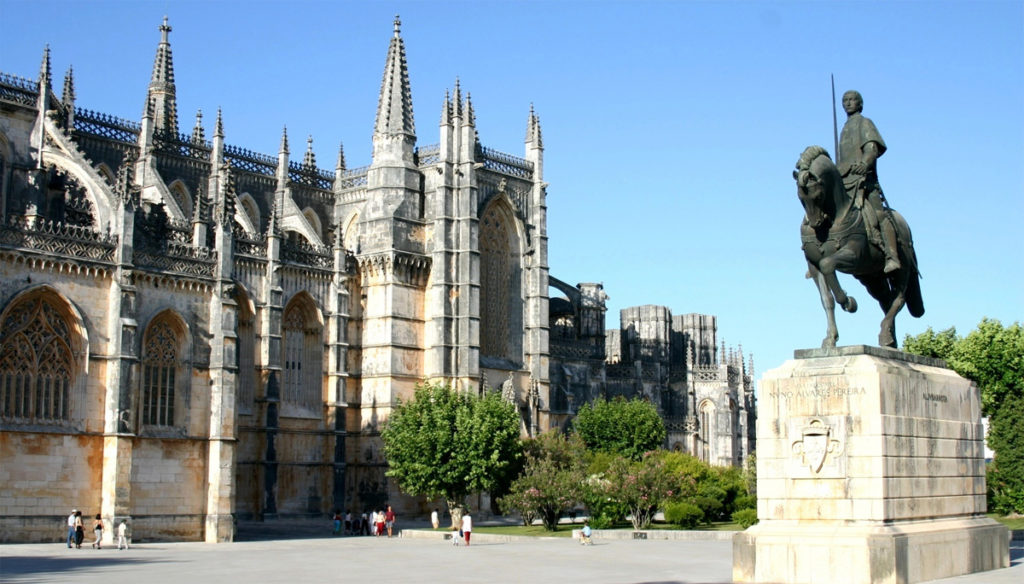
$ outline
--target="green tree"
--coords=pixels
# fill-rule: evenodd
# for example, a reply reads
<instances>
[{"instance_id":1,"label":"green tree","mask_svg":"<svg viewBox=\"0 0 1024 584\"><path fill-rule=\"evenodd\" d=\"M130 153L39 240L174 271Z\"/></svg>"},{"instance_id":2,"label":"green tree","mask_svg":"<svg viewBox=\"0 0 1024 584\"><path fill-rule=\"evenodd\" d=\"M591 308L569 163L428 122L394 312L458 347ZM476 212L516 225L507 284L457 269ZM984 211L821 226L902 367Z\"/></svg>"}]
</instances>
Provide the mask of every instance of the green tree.
<instances>
[{"instance_id":1,"label":"green tree","mask_svg":"<svg viewBox=\"0 0 1024 584\"><path fill-rule=\"evenodd\" d=\"M526 524L529 518L540 516L547 530L554 531L563 512L579 501L583 494L583 483L586 476L583 460L585 448L577 436L566 437L557 431L552 431L525 442L524 447L526 458L523 474L514 480L508 494L502 500L502 507L507 511L518 511Z\"/></svg>"},{"instance_id":2,"label":"green tree","mask_svg":"<svg viewBox=\"0 0 1024 584\"><path fill-rule=\"evenodd\" d=\"M666 436L664 424L655 407L647 401L636 399L627 401L620 396L610 400L600 399L582 406L573 422L574 431L580 436L587 447L593 450L620 454L638 462L645 453L662 447Z\"/></svg>"},{"instance_id":3,"label":"green tree","mask_svg":"<svg viewBox=\"0 0 1024 584\"><path fill-rule=\"evenodd\" d=\"M651 451L638 462L624 457L613 460L606 474L608 495L611 499L616 500L628 507L634 529L646 529L650 524L654 515L675 493L675 478L669 470L661 453Z\"/></svg>"},{"instance_id":4,"label":"green tree","mask_svg":"<svg viewBox=\"0 0 1024 584\"><path fill-rule=\"evenodd\" d=\"M985 318L967 337L959 337L954 327L935 334L930 328L923 333L914 337L906 336L904 347L908 352L942 358L957 373L976 382L981 392L982 413L989 417L990 427L988 443L995 454L989 473L990 507L1004 513L1013 512L1024 513L1024 411L1024 329L1019 322L1005 328L998 320Z\"/></svg>"},{"instance_id":5,"label":"green tree","mask_svg":"<svg viewBox=\"0 0 1024 584\"><path fill-rule=\"evenodd\" d=\"M458 509L467 494L496 488L523 456L519 436L519 418L513 404L503 401L497 393L490 392L481 397L457 391L445 385L421 384L416 389L413 398L407 402L398 400L381 434L389 467L387 476L394 478L402 490L411 495L432 498L443 497L454 519L461 514Z\"/></svg>"}]
</instances>

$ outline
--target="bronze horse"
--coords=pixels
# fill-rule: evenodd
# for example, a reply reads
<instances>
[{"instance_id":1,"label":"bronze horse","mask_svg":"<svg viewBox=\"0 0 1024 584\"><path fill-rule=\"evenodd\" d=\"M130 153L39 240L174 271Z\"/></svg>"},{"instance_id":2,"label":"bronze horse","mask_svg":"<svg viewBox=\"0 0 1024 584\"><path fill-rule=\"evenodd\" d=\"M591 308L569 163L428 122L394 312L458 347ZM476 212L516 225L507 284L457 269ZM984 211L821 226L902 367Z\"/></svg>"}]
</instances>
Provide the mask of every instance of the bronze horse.
<instances>
[{"instance_id":1,"label":"bronze horse","mask_svg":"<svg viewBox=\"0 0 1024 584\"><path fill-rule=\"evenodd\" d=\"M845 189L840 174L825 149L819 146L810 146L802 154L793 173L798 185L798 196L805 210L805 217L801 227L803 249L809 268L808 274L817 284L828 323L826 336L822 343L822 348L834 348L838 337L834 311L837 302L846 312L857 311L857 302L843 290L837 278L837 271L850 274L859 280L879 303L884 314L879 335L879 346L896 347L895 317L905 304L913 317L921 317L924 313L916 258L909 226L900 214L891 209L884 220L893 221L897 235L901 269L889 274L884 273L885 255L880 247L869 242L861 213Z\"/></svg>"}]
</instances>

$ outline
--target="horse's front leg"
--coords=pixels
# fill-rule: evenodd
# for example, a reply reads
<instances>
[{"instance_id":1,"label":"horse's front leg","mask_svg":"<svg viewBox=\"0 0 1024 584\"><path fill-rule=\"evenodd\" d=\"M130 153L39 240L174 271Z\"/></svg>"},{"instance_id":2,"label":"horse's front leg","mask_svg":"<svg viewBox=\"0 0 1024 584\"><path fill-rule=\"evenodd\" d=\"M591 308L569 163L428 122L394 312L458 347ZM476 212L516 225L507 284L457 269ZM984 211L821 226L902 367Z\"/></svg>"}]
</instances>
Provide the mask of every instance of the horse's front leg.
<instances>
[{"instance_id":1,"label":"horse's front leg","mask_svg":"<svg viewBox=\"0 0 1024 584\"><path fill-rule=\"evenodd\" d=\"M836 271L849 271L855 264L857 254L848 247L843 247L832 254L823 258L817 265L833 297L846 312L855 313L858 307L856 301L852 296L848 296L839 283Z\"/></svg>"},{"instance_id":2,"label":"horse's front leg","mask_svg":"<svg viewBox=\"0 0 1024 584\"><path fill-rule=\"evenodd\" d=\"M808 273L815 283L819 291L821 302L825 312L827 321L827 328L826 335L822 342L821 347L825 349L835 348L838 338L838 331L835 319L835 301L827 283L823 275L812 263L808 262Z\"/></svg>"}]
</instances>

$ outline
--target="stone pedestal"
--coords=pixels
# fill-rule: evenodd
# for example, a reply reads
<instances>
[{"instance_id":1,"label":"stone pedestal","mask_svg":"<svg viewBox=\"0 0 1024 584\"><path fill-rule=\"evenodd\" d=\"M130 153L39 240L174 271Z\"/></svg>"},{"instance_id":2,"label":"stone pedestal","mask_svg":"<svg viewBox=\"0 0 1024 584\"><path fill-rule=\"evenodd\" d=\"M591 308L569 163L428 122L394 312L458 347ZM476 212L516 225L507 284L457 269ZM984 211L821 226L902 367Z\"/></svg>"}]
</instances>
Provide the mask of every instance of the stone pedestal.
<instances>
[{"instance_id":1,"label":"stone pedestal","mask_svg":"<svg viewBox=\"0 0 1024 584\"><path fill-rule=\"evenodd\" d=\"M734 581L764 583L907 584L1009 566L1008 532L1001 524L985 517L985 473L978 389L936 360L876 347L855 346L826 350L796 351L796 358L765 374L761 382L757 424L758 524L734 538Z\"/></svg>"}]
</instances>

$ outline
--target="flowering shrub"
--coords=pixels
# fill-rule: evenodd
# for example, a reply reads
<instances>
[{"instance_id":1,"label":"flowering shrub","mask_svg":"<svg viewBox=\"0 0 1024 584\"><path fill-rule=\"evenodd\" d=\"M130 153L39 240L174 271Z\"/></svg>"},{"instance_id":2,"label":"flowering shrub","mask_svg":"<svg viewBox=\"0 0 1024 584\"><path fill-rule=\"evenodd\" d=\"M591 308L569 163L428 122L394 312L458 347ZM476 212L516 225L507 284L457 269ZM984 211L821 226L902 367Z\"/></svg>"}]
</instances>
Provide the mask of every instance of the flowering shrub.
<instances>
[{"instance_id":1,"label":"flowering shrub","mask_svg":"<svg viewBox=\"0 0 1024 584\"><path fill-rule=\"evenodd\" d=\"M676 480L665 464L663 457L647 452L639 462L634 462L624 458L613 460L609 467L607 474L609 496L627 506L634 529L646 529L650 524L656 511L675 494L675 486Z\"/></svg>"},{"instance_id":2,"label":"flowering shrub","mask_svg":"<svg viewBox=\"0 0 1024 584\"><path fill-rule=\"evenodd\" d=\"M526 524L532 523L533 519L539 517L547 530L555 531L563 511L575 505L582 497L585 474L582 465L583 449L582 442L574 438L568 439L557 433L547 433L525 444L526 464L523 473L512 483L509 494L501 499L502 510L519 512Z\"/></svg>"}]
</instances>

